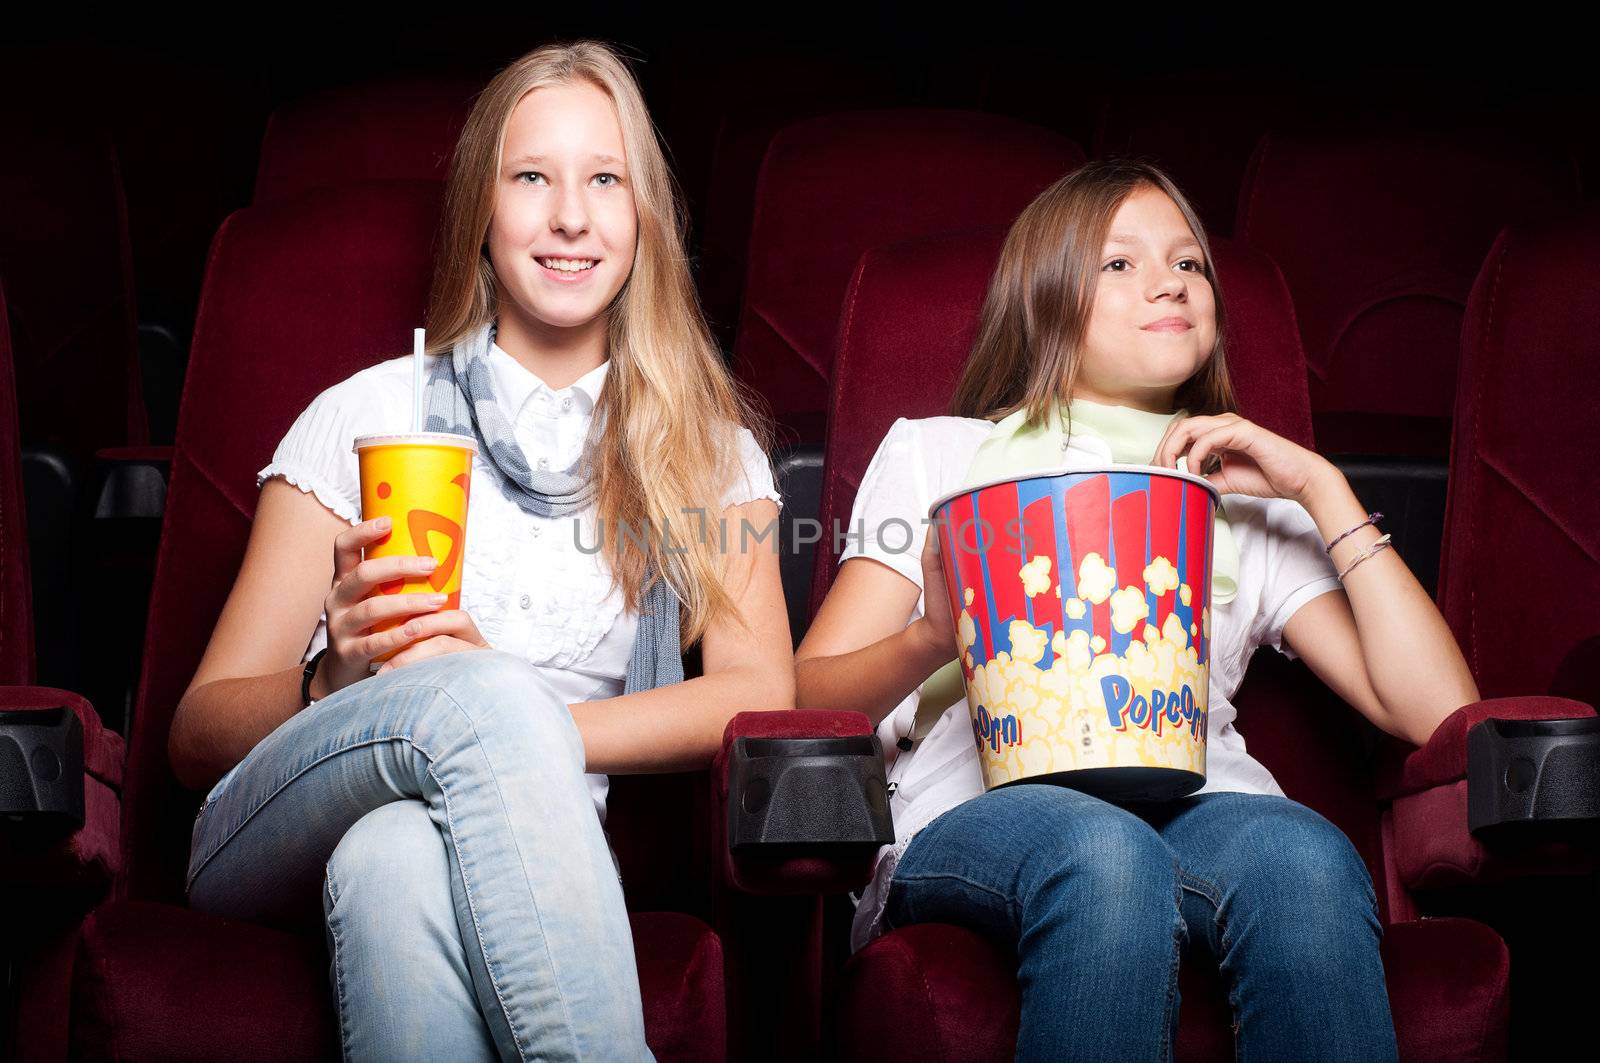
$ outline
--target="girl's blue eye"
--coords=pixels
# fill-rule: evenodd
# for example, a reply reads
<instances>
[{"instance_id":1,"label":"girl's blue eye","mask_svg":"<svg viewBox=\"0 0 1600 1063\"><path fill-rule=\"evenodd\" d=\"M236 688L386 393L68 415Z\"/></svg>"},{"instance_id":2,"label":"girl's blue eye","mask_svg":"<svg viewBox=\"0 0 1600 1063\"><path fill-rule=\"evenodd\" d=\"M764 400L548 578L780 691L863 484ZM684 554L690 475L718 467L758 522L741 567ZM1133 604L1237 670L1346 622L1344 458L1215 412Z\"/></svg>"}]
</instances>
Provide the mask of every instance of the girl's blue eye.
<instances>
[{"instance_id":1,"label":"girl's blue eye","mask_svg":"<svg viewBox=\"0 0 1600 1063\"><path fill-rule=\"evenodd\" d=\"M599 181L606 178L601 187L609 187L619 183L620 179L617 175L608 173L603 173L595 176L594 180Z\"/></svg>"},{"instance_id":2,"label":"girl's blue eye","mask_svg":"<svg viewBox=\"0 0 1600 1063\"><path fill-rule=\"evenodd\" d=\"M542 179L543 175L536 172L523 172L516 175L517 180L521 182L523 178L538 178ZM534 183L530 181L522 183Z\"/></svg>"}]
</instances>

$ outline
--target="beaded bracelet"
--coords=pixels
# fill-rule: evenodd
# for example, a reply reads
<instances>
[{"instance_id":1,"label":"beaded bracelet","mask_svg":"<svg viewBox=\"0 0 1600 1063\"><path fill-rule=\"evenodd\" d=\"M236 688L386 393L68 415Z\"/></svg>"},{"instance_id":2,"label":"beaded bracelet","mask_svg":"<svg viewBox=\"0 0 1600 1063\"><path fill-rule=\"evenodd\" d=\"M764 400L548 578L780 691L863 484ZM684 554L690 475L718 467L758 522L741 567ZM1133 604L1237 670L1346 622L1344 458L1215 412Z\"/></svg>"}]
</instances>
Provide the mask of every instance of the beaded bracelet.
<instances>
[{"instance_id":1,"label":"beaded bracelet","mask_svg":"<svg viewBox=\"0 0 1600 1063\"><path fill-rule=\"evenodd\" d=\"M1330 556L1332 550L1338 543L1363 527L1383 519L1384 515L1380 512L1374 512L1369 514L1366 520L1358 524L1341 534L1326 545L1325 550Z\"/></svg>"},{"instance_id":2,"label":"beaded bracelet","mask_svg":"<svg viewBox=\"0 0 1600 1063\"><path fill-rule=\"evenodd\" d=\"M1364 561L1382 550L1391 546L1391 534L1384 534L1357 555L1345 569L1339 573L1337 578L1342 581L1351 570Z\"/></svg>"}]
</instances>

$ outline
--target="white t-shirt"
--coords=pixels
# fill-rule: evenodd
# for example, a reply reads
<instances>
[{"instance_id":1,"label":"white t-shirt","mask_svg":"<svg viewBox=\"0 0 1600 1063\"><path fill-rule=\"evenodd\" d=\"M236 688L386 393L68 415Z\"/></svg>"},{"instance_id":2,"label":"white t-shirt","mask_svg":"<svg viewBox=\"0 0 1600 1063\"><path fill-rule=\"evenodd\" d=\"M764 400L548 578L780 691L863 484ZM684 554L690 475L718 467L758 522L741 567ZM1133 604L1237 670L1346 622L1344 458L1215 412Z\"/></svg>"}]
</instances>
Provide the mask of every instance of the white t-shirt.
<instances>
[{"instance_id":1,"label":"white t-shirt","mask_svg":"<svg viewBox=\"0 0 1600 1063\"><path fill-rule=\"evenodd\" d=\"M637 629L638 614L625 608L621 589L611 589L609 569L597 548L594 504L572 517L544 519L529 515L502 493L484 452L474 459L460 603L491 647L527 658L570 704L620 696ZM258 486L275 475L315 495L325 507L353 524L360 521L359 466L351 445L357 436L408 432L411 424L412 366L408 355L367 368L323 392L300 415L257 477ZM489 356L498 402L531 466L569 472L578 461L610 363L606 362L557 392L494 344ZM781 505L768 458L747 428L737 429L741 474L722 496L723 508L767 497ZM592 773L587 779L602 823L609 777ZM303 654L306 660L328 644L324 614Z\"/></svg>"},{"instance_id":2,"label":"white t-shirt","mask_svg":"<svg viewBox=\"0 0 1600 1063\"><path fill-rule=\"evenodd\" d=\"M1341 586L1318 529L1305 509L1294 501L1229 494L1224 501L1240 559L1238 595L1212 612L1206 784L1196 793L1228 791L1284 795L1269 771L1247 753L1244 739L1233 726L1237 711L1231 703L1255 648L1266 644L1293 658L1281 635L1290 617L1307 601ZM847 530L850 537L839 563L862 556L885 564L922 588L921 560L928 508L939 497L962 488L978 447L994 427L983 419L935 417L896 421L877 450L861 482ZM873 879L859 897L852 933L853 952L878 935L892 871L915 833L946 811L984 791L965 697L949 707L920 743L903 754L895 743L911 731L919 696L914 690L878 727L890 780L898 785L890 801L897 842L880 850ZM923 615L921 594L906 625Z\"/></svg>"}]
</instances>

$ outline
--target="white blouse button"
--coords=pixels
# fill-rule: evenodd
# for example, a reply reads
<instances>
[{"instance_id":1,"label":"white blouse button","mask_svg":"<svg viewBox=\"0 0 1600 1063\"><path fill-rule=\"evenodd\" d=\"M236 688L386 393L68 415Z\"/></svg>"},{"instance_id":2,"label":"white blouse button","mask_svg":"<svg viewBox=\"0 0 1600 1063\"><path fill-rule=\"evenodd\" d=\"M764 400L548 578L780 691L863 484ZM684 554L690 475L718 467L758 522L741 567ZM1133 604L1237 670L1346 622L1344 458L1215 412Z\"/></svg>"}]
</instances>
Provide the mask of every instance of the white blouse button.
<instances>
[{"instance_id":1,"label":"white blouse button","mask_svg":"<svg viewBox=\"0 0 1600 1063\"><path fill-rule=\"evenodd\" d=\"M549 462L547 458L542 457L537 460L537 466L541 469L548 469L549 465Z\"/></svg>"},{"instance_id":2,"label":"white blouse button","mask_svg":"<svg viewBox=\"0 0 1600 1063\"><path fill-rule=\"evenodd\" d=\"M538 524L532 524L530 529L532 536L538 536L542 530L542 525Z\"/></svg>"},{"instance_id":3,"label":"white blouse button","mask_svg":"<svg viewBox=\"0 0 1600 1063\"><path fill-rule=\"evenodd\" d=\"M572 408L572 398L569 396L562 399L561 405L564 410Z\"/></svg>"},{"instance_id":4,"label":"white blouse button","mask_svg":"<svg viewBox=\"0 0 1600 1063\"><path fill-rule=\"evenodd\" d=\"M531 596L525 594L520 597L519 602L520 607L524 610L531 608Z\"/></svg>"}]
</instances>

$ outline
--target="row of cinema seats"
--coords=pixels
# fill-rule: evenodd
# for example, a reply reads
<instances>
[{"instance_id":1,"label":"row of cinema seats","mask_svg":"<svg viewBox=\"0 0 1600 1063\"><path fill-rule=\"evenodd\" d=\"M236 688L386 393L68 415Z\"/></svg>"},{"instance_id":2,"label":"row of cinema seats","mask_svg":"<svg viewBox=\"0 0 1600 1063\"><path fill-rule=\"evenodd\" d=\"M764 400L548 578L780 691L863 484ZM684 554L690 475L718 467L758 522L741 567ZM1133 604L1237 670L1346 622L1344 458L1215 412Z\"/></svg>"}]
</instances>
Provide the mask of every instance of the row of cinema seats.
<instances>
[{"instance_id":1,"label":"row of cinema seats","mask_svg":"<svg viewBox=\"0 0 1600 1063\"><path fill-rule=\"evenodd\" d=\"M216 236L177 437L139 693L128 741L101 727L92 707L67 692L7 687L7 726L64 705L82 725L85 827L41 848L12 846L5 873L8 905L36 914L19 955L18 1058L320 1058L337 1051L319 928L250 926L184 909L181 878L197 796L178 787L164 759L168 724L238 566L255 498L253 472L298 411L323 387L399 349L421 312L439 189L433 182L390 182L308 191L238 211ZM1528 883L1552 897L1562 876L1593 875L1593 855L1557 833L1539 846L1500 845L1469 830L1468 731L1483 719L1592 719L1596 691L1596 640L1580 607L1600 588L1593 493L1585 489L1600 310L1582 291L1585 261L1600 244L1600 215L1505 231L1478 275L1463 338L1442 606L1489 701L1461 708L1420 751L1376 734L1295 663L1262 654L1236 700L1254 751L1293 796L1327 816L1355 842L1378 886L1386 969L1404 1060L1504 1058L1512 1023L1510 979L1524 973L1500 934L1478 919L1421 915L1440 895L1499 882ZM1018 1015L1015 976L1005 952L964 929L930 924L889 933L835 971L836 940L822 937L821 898L860 884L866 865L811 851L774 864L734 856L726 846L727 755L708 774L618 779L609 812L638 942L649 1038L659 1058L895 1058L999 1059L1010 1055ZM825 523L848 514L863 467L891 420L944 409L999 245L1000 229L919 238L869 250L854 269L832 365L827 447L813 513ZM1311 442L1312 417L1290 297L1278 267L1258 248L1219 241L1217 271L1230 305L1231 348L1244 414L1301 443ZM1230 1058L1231 1014L1217 975L1189 956L1183 966L1179 1060ZM867 720L851 713L742 714L728 736L868 734ZM28 656L14 614L28 596L6 594L5 658ZM814 609L834 572L824 555L809 596ZM4 575L15 586L21 541L8 535ZM1548 925L1569 937L1584 931L1560 925L1560 906L1545 906ZM360 308L329 319L325 305Z\"/></svg>"},{"instance_id":2,"label":"row of cinema seats","mask_svg":"<svg viewBox=\"0 0 1600 1063\"><path fill-rule=\"evenodd\" d=\"M1096 155L1140 153L1170 168L1184 188L1195 182L1213 235L1230 236L1270 253L1284 272L1303 339L1317 440L1327 453L1447 458L1460 317L1476 270L1502 226L1571 210L1582 195L1575 158L1565 146L1489 123L1470 128L1382 126L1292 117L1242 94L1215 102L1213 119L1236 135L1231 151L1177 146L1150 113L1105 113L1096 127ZM823 441L834 340L851 274L863 251L903 239L1008 223L1035 194L1086 158L1081 147L1057 131L1004 115L961 110L883 109L823 114L749 133L729 132L712 149L712 194L703 214L702 296L713 319L738 324L731 350L738 373L769 401L777 418L803 444ZM257 203L320 186L380 178L442 179L471 94L471 83L448 80L367 85L331 91L278 109L264 137L255 193Z\"/></svg>"},{"instance_id":3,"label":"row of cinema seats","mask_svg":"<svg viewBox=\"0 0 1600 1063\"><path fill-rule=\"evenodd\" d=\"M1501 226L1574 207L1581 190L1567 142L1507 132L1502 122L1444 129L1372 128L1299 115L1243 89L1206 100L1213 137L1202 140L1162 119L1157 100L1108 102L1092 126L1092 153L1137 152L1157 159L1191 189L1214 230L1271 253L1285 275L1305 352L1315 439L1389 522L1402 554L1430 591L1439 566L1456 353L1470 280ZM17 208L0 221L0 276L10 289L37 580L51 592L38 614L41 674L89 687L113 729L126 731L170 449L150 443L169 438L183 364L174 330L136 324L129 212L112 146L59 122L10 131L18 150L0 170L0 194ZM817 103L777 97L724 116L702 159L679 160L687 172L702 164L698 276L704 302L722 334L738 376L765 398L789 442L808 448L811 477L797 492L817 491L838 328L855 264L868 249L921 236L1006 225L1034 194L1086 157L1076 141L1047 125L980 111L899 108L814 114ZM317 188L370 180L442 180L478 79L457 76L366 84L323 92L279 106L266 125L256 169L253 201L267 203ZM83 602L100 586L138 607L117 614L110 629L129 636L92 656L94 617ZM859 85L831 102L895 102L887 87ZM61 554L68 528L93 571L74 574Z\"/></svg>"}]
</instances>

